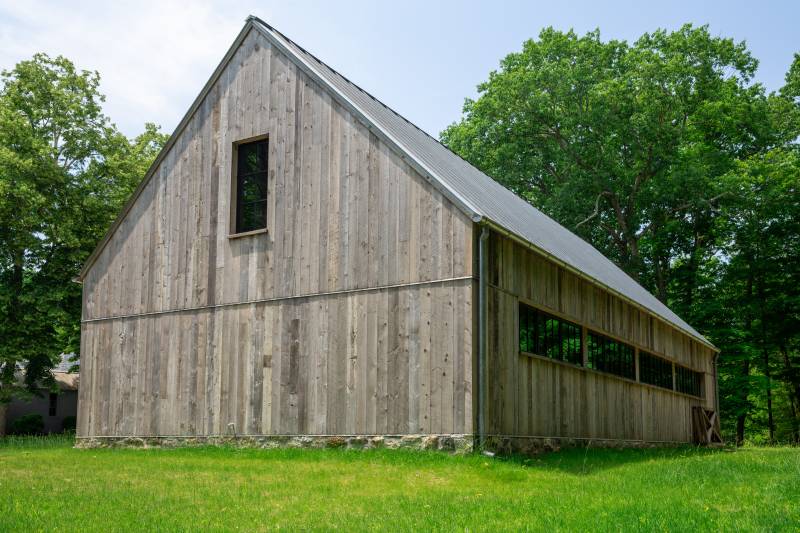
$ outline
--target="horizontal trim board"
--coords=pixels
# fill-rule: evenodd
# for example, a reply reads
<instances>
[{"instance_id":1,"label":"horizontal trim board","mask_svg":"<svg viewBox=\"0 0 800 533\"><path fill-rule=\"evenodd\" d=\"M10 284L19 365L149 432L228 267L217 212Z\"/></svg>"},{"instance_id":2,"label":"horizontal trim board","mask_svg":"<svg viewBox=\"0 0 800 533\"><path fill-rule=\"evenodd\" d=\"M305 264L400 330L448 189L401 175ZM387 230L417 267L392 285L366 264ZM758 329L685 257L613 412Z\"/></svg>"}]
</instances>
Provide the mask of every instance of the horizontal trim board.
<instances>
[{"instance_id":1,"label":"horizontal trim board","mask_svg":"<svg viewBox=\"0 0 800 533\"><path fill-rule=\"evenodd\" d=\"M624 439L603 438L595 437L579 437L530 435L519 435L497 434L487 434L486 437L512 439L533 439L570 441L571 440L580 441L619 442L623 442L647 444L676 444L683 445L690 444L690 441L667 440Z\"/></svg>"},{"instance_id":2,"label":"horizontal trim board","mask_svg":"<svg viewBox=\"0 0 800 533\"><path fill-rule=\"evenodd\" d=\"M385 290L410 287L450 283L460 281L475 281L474 276L460 276L435 280L361 288L327 292L258 299L244 301L166 310L123 315L118 315L81 320L81 323L88 323L112 320L188 312L255 304L310 298L316 298L346 294Z\"/></svg>"},{"instance_id":3,"label":"horizontal trim board","mask_svg":"<svg viewBox=\"0 0 800 533\"><path fill-rule=\"evenodd\" d=\"M589 325L578 319L565 314L548 306L528 299L513 293L496 285L489 283L489 287L517 299L518 302L533 308L555 316L557 318L573 323L578 326L586 329L587 334L591 332L605 336L613 340L629 345L639 351L648 353L666 360L671 363L684 368L705 374L707 372L700 370L696 370L679 361L672 356L644 346L633 340L627 339L598 327L593 325ZM572 364L568 363L571 366L577 366Z\"/></svg>"},{"instance_id":4,"label":"horizontal trim board","mask_svg":"<svg viewBox=\"0 0 800 533\"><path fill-rule=\"evenodd\" d=\"M253 230L245 232L236 233L232 233L228 234L228 239L233 239L247 237L256 235L267 234L268 232L268 228L261 228L259 229Z\"/></svg>"},{"instance_id":5,"label":"horizontal trim board","mask_svg":"<svg viewBox=\"0 0 800 533\"><path fill-rule=\"evenodd\" d=\"M610 373L556 359L552 359L548 357L533 353L520 351L519 353L520 357L526 357L550 363L558 364L572 369L611 378L631 384L668 393L695 400L704 401L705 398L657 386L634 380ZM692 370L706 376L706 372Z\"/></svg>"},{"instance_id":6,"label":"horizontal trim board","mask_svg":"<svg viewBox=\"0 0 800 533\"><path fill-rule=\"evenodd\" d=\"M147 439L187 438L201 440L210 439L233 438L300 438L304 437L327 438L339 437L350 438L362 438L383 437L394 438L430 436L437 437L470 437L474 435L470 433L408 433L398 434L394 433L380 434L362 434L358 433L352 434L345 433L337 434L320 434L306 433L302 434L288 433L262 434L230 433L224 434L198 435L185 434L183 435L141 435L134 434L130 435L103 435L75 436L76 440L97 438L116 439L134 438Z\"/></svg>"}]
</instances>

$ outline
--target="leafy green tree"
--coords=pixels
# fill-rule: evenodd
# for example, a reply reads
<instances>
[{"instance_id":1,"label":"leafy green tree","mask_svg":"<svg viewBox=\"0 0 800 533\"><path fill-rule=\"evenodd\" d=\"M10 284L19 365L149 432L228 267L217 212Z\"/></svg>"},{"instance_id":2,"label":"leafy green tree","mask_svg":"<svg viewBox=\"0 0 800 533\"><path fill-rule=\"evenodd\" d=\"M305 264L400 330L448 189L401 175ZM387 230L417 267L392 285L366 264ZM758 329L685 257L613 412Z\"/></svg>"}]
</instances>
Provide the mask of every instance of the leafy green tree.
<instances>
[{"instance_id":1,"label":"leafy green tree","mask_svg":"<svg viewBox=\"0 0 800 533\"><path fill-rule=\"evenodd\" d=\"M479 98L466 101L463 119L442 132L442 139L449 147L588 240L667 302L674 256L685 257L681 275L694 277L706 251L715 210L725 193L717 179L731 169L734 159L752 154L775 142L766 120L768 104L762 87L750 83L758 64L743 44L712 36L706 27L685 26L676 32L657 31L643 36L631 45L623 41L602 41L597 30L582 37L546 28L537 39L525 42L521 52L509 54L479 89ZM692 301L691 291L681 299Z\"/></svg>"},{"instance_id":2,"label":"leafy green tree","mask_svg":"<svg viewBox=\"0 0 800 533\"><path fill-rule=\"evenodd\" d=\"M478 87L479 97L465 102L463 118L442 132L442 140L453 150L593 244L686 319L700 327L721 349L719 378L723 419L738 443L744 442L748 420L753 434L764 432L764 441L778 440L789 427L797 441L800 409L800 326L797 309L799 235L797 138L800 134L800 54L796 55L781 91L769 94L753 80L758 63L743 44L711 35L707 27L683 26L679 31L646 33L634 43L601 40L598 30L584 35L547 29L501 61L500 68ZM776 411L793 418L775 422Z\"/></svg>"},{"instance_id":3,"label":"leafy green tree","mask_svg":"<svg viewBox=\"0 0 800 533\"><path fill-rule=\"evenodd\" d=\"M0 401L7 401L17 390L14 374L18 365L25 365L25 388L33 390L36 383L51 383L50 369L61 352L78 352L81 288L71 281L167 138L149 123L143 134L131 142L118 132L102 112L103 97L99 92L99 76L96 72L80 71L66 58L36 54L32 59L20 62L13 70L3 72L0 90Z\"/></svg>"},{"instance_id":4,"label":"leafy green tree","mask_svg":"<svg viewBox=\"0 0 800 533\"><path fill-rule=\"evenodd\" d=\"M728 398L737 421L736 430L737 442L743 442L746 417L752 412L754 385L763 391L767 438L771 442L775 440L775 423L773 413L773 381L776 377L785 382L792 406L800 405L799 355L797 349L800 338L800 152L792 147L773 150L738 162L737 168L725 177L734 193L728 202L720 219L727 257L726 269L718 285L728 291L727 311L737 342L731 346L729 340L720 336L719 344L723 351L723 361L731 378L731 387L723 387L723 397ZM796 428L795 420L790 423Z\"/></svg>"}]
</instances>

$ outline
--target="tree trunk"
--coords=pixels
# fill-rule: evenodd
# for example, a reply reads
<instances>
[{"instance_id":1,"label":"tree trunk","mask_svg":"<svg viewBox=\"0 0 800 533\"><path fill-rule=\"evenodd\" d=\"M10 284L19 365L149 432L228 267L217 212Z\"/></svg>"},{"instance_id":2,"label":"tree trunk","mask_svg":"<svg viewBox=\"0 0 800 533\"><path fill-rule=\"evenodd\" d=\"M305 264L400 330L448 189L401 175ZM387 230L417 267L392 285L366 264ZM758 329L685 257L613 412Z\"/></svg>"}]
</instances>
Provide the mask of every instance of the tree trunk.
<instances>
[{"instance_id":1,"label":"tree trunk","mask_svg":"<svg viewBox=\"0 0 800 533\"><path fill-rule=\"evenodd\" d=\"M668 268L668 260L663 260L663 257L658 254L656 254L653 261L656 275L656 295L659 300L666 304L667 300L667 288L666 271Z\"/></svg>"},{"instance_id":2,"label":"tree trunk","mask_svg":"<svg viewBox=\"0 0 800 533\"><path fill-rule=\"evenodd\" d=\"M772 392L771 373L769 351L767 344L767 335L766 324L767 320L766 311L765 293L762 279L758 286L758 292L760 308L761 334L762 353L764 368L764 373L766 380L766 387L767 407L768 421L769 443L773 445L774 441L775 426L774 422L772 400Z\"/></svg>"},{"instance_id":3,"label":"tree trunk","mask_svg":"<svg viewBox=\"0 0 800 533\"><path fill-rule=\"evenodd\" d=\"M742 372L743 382L738 389L738 394L743 409L737 417L736 432L736 445L741 446L744 442L745 424L749 409L745 410L747 406L747 399L749 395L749 384L750 360L743 360ZM746 286L747 304L745 322L745 330L748 334L748 338L752 338L752 319L751 310L749 305L752 300L753 290L753 278L752 269L749 268Z\"/></svg>"},{"instance_id":4,"label":"tree trunk","mask_svg":"<svg viewBox=\"0 0 800 533\"><path fill-rule=\"evenodd\" d=\"M743 413L738 416L736 422L736 436L735 445L740 448L744 443L744 436L746 417L747 415Z\"/></svg>"},{"instance_id":5,"label":"tree trunk","mask_svg":"<svg viewBox=\"0 0 800 533\"><path fill-rule=\"evenodd\" d=\"M795 414L794 421L794 439L795 443L800 444L800 421L798 421L796 410L792 412ZM800 384L795 389L795 397L797 409L800 409Z\"/></svg>"},{"instance_id":6,"label":"tree trunk","mask_svg":"<svg viewBox=\"0 0 800 533\"><path fill-rule=\"evenodd\" d=\"M698 258L701 243L701 239L697 231L694 231L693 245L687 266L687 276L688 280L685 286L684 302L683 303L685 309L691 309L694 302L695 290L697 282Z\"/></svg>"},{"instance_id":7,"label":"tree trunk","mask_svg":"<svg viewBox=\"0 0 800 533\"><path fill-rule=\"evenodd\" d=\"M789 399L791 420L792 433L790 439L790 443L796 444L800 442L800 430L798 427L797 409L796 405L795 400L792 393L790 391L789 395Z\"/></svg>"},{"instance_id":8,"label":"tree trunk","mask_svg":"<svg viewBox=\"0 0 800 533\"><path fill-rule=\"evenodd\" d=\"M6 418L7 406L8 404L4 402L0 402L0 438L6 434Z\"/></svg>"},{"instance_id":9,"label":"tree trunk","mask_svg":"<svg viewBox=\"0 0 800 533\"><path fill-rule=\"evenodd\" d=\"M789 383L789 400L791 409L792 443L800 443L800 421L798 421L797 410L800 409L800 381L796 379L794 372L785 342L782 342L779 349L783 359L786 379Z\"/></svg>"},{"instance_id":10,"label":"tree trunk","mask_svg":"<svg viewBox=\"0 0 800 533\"><path fill-rule=\"evenodd\" d=\"M745 425L747 416L747 412L742 412L737 416L736 429L736 446L742 446L744 443ZM743 386L739 388L739 396L743 404L746 404L749 393L749 386ZM750 361L747 360L743 362L743 375L746 380L749 376L750 368Z\"/></svg>"},{"instance_id":11,"label":"tree trunk","mask_svg":"<svg viewBox=\"0 0 800 533\"><path fill-rule=\"evenodd\" d=\"M768 413L768 419L769 441L770 445L774 443L774 437L775 429L772 402L772 394L771 377L769 365L769 352L764 348L764 360L766 383L767 409Z\"/></svg>"}]
</instances>

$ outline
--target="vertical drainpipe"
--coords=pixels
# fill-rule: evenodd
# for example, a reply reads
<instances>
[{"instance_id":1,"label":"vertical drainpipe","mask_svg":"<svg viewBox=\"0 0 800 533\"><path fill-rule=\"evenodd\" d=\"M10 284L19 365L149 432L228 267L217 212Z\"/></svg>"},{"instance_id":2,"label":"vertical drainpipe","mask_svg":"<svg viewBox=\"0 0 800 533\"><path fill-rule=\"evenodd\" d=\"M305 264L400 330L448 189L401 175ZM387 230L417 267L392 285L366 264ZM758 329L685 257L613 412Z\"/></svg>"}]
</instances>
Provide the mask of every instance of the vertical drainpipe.
<instances>
[{"instance_id":1,"label":"vertical drainpipe","mask_svg":"<svg viewBox=\"0 0 800 533\"><path fill-rule=\"evenodd\" d=\"M719 396L718 373L718 367L719 351L714 356L713 362L714 374L714 393L715 397L714 399L715 405L714 405L718 420L720 415L719 406Z\"/></svg>"},{"instance_id":2,"label":"vertical drainpipe","mask_svg":"<svg viewBox=\"0 0 800 533\"><path fill-rule=\"evenodd\" d=\"M484 224L481 231L479 242L479 259L478 324L479 337L478 356L478 404L477 429L479 450L485 446L486 433L487 384L486 375L488 344L487 332L488 328L488 288L487 284L488 270L488 247L489 229Z\"/></svg>"}]
</instances>

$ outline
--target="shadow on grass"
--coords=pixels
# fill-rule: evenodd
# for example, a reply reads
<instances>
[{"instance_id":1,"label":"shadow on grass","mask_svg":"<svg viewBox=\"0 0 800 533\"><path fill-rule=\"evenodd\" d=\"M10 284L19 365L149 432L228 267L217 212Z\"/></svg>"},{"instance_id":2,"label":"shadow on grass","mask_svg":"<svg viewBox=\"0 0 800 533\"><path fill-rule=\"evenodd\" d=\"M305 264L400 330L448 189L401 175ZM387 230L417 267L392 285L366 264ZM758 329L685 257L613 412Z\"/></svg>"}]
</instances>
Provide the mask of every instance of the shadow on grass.
<instances>
[{"instance_id":1,"label":"shadow on grass","mask_svg":"<svg viewBox=\"0 0 800 533\"><path fill-rule=\"evenodd\" d=\"M730 453L735 450L731 448L711 448L686 445L686 446L642 449L636 448L602 448L585 446L565 449L534 456L515 455L499 456L493 457L495 461L546 470L555 470L574 475L588 475L633 464L654 461L662 462L671 460L678 461L700 457L712 456L721 453Z\"/></svg>"},{"instance_id":2,"label":"shadow on grass","mask_svg":"<svg viewBox=\"0 0 800 533\"><path fill-rule=\"evenodd\" d=\"M556 471L572 475L586 476L638 463L673 461L679 461L735 451L731 448L710 448L689 446L641 449L582 447L568 448L535 456L515 455L501 455L487 457L477 453L458 456L445 452L398 449L351 450L343 449L297 449L289 448L257 449L244 447L211 445L168 448L138 449L118 448L106 449L100 453L138 454L150 452L160 456L182 457L190 460L194 457L204 457L234 458L247 461L296 461L308 463L339 462L384 462L388 465L402 465L423 468L437 466L448 463L476 464L492 463L548 471ZM0 438L0 449L38 449L71 448L74 444L74 434L62 434L43 436L10 436ZM85 453L96 454L98 450L89 450Z\"/></svg>"},{"instance_id":3,"label":"shadow on grass","mask_svg":"<svg viewBox=\"0 0 800 533\"><path fill-rule=\"evenodd\" d=\"M258 461L276 461L293 460L310 463L334 461L346 463L359 462L376 462L394 466L406 466L422 469L450 464L475 465L484 466L486 463L546 471L556 471L573 475L586 476L638 463L680 461L733 452L733 448L711 448L691 446L640 449L630 448L617 449L590 447L568 448L535 456L515 455L498 455L489 457L476 453L457 455L441 451L398 449L303 449L279 448L264 450L229 447L211 447L193 448L204 454L227 456L236 456L242 459Z\"/></svg>"}]
</instances>

